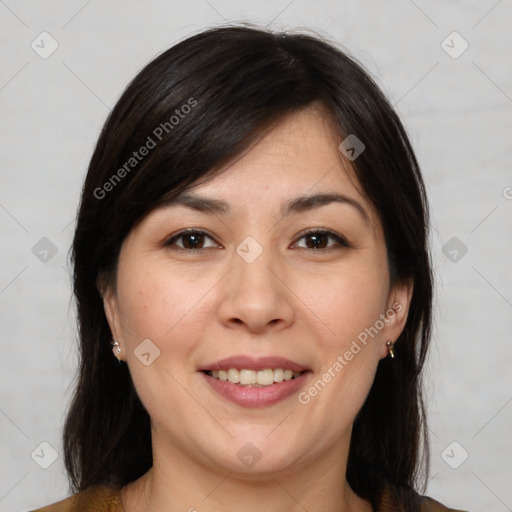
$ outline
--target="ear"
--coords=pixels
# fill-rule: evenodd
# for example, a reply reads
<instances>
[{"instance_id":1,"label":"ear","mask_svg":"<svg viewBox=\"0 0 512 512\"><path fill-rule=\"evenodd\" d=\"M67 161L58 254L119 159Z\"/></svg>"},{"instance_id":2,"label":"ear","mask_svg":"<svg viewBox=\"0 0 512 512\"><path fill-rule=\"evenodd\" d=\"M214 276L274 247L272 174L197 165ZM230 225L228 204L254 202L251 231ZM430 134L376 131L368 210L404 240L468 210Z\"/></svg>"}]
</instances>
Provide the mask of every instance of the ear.
<instances>
[{"instance_id":1,"label":"ear","mask_svg":"<svg viewBox=\"0 0 512 512\"><path fill-rule=\"evenodd\" d=\"M406 281L397 283L391 288L387 302L388 306L384 316L385 325L382 331L382 344L380 354L381 358L387 357L388 353L388 349L386 343L389 339L393 344L399 338L405 326L407 319L413 292L413 281L412 278Z\"/></svg>"},{"instance_id":2,"label":"ear","mask_svg":"<svg viewBox=\"0 0 512 512\"><path fill-rule=\"evenodd\" d=\"M96 285L99 292L102 297L105 314L113 339L119 343L121 349L123 349L124 345L120 320L118 300L115 290L112 285L106 284L102 278L98 278ZM124 350L122 350L121 355L115 353L114 355L119 358L123 359Z\"/></svg>"}]
</instances>

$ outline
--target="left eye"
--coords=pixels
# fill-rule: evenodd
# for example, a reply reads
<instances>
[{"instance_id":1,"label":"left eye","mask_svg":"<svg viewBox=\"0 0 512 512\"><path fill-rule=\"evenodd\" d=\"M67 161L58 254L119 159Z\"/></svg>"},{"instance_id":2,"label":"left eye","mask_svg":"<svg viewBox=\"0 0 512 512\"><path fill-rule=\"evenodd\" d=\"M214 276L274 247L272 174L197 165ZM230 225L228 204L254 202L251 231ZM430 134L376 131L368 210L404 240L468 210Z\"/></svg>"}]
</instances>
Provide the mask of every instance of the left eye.
<instances>
[{"instance_id":1,"label":"left eye","mask_svg":"<svg viewBox=\"0 0 512 512\"><path fill-rule=\"evenodd\" d=\"M189 250L198 250L207 248L203 246L205 238L214 241L208 234L202 231L196 230L186 230L179 233L170 239L165 243L166 246L177 245L180 249ZM175 244L176 241L181 239L183 245ZM210 246L215 246L215 243Z\"/></svg>"},{"instance_id":2,"label":"left eye","mask_svg":"<svg viewBox=\"0 0 512 512\"><path fill-rule=\"evenodd\" d=\"M328 231L315 230L304 233L299 239L300 240L304 239L307 240L305 249L310 249L315 250L335 247L336 245L346 247L350 246L346 241L346 240L332 232ZM335 240L336 244L328 246L327 247L328 239Z\"/></svg>"}]
</instances>

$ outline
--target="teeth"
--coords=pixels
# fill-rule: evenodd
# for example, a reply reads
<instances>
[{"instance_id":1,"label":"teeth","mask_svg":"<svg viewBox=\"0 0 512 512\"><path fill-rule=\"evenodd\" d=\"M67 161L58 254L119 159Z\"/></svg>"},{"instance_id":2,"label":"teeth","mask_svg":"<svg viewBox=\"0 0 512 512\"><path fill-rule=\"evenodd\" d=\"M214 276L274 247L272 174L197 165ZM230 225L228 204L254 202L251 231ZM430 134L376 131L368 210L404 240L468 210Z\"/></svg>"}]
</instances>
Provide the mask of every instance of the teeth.
<instances>
[{"instance_id":1,"label":"teeth","mask_svg":"<svg viewBox=\"0 0 512 512\"><path fill-rule=\"evenodd\" d=\"M240 384L245 385L249 385L256 384L257 378L257 374L255 371L243 369L239 371L239 380Z\"/></svg>"},{"instance_id":2,"label":"teeth","mask_svg":"<svg viewBox=\"0 0 512 512\"><path fill-rule=\"evenodd\" d=\"M289 369L284 369L280 368L276 369L265 369L257 371L246 369L239 370L231 367L228 371L222 370L216 370L208 372L207 373L214 378L223 381L227 381L245 386L266 386L295 378L301 375L301 372L295 372Z\"/></svg>"},{"instance_id":3,"label":"teeth","mask_svg":"<svg viewBox=\"0 0 512 512\"><path fill-rule=\"evenodd\" d=\"M257 383L261 385L270 385L274 383L274 371L271 369L267 369L263 370L260 370L256 372L252 372L256 374L256 379L255 377L256 383Z\"/></svg>"},{"instance_id":4,"label":"teeth","mask_svg":"<svg viewBox=\"0 0 512 512\"><path fill-rule=\"evenodd\" d=\"M231 369L228 370L227 375L227 380L230 382L235 383L239 383L240 381L240 372L236 369L231 368Z\"/></svg>"}]
</instances>

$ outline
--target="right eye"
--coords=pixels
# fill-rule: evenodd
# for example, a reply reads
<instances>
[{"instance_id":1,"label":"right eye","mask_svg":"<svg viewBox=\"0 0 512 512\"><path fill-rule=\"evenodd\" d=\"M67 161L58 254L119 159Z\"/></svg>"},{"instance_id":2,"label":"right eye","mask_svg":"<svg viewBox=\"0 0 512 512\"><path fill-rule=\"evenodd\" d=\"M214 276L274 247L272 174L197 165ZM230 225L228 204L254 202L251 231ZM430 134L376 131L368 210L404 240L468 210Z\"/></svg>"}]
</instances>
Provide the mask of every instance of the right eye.
<instances>
[{"instance_id":1,"label":"right eye","mask_svg":"<svg viewBox=\"0 0 512 512\"><path fill-rule=\"evenodd\" d=\"M199 251L206 248L213 247L221 247L217 244L214 244L208 247L204 247L205 238L206 239L214 240L209 234L204 231L193 228L188 228L190 229L183 230L173 236L169 240L165 242L165 246L174 249L189 251ZM181 240L181 245L176 243L176 242Z\"/></svg>"}]
</instances>

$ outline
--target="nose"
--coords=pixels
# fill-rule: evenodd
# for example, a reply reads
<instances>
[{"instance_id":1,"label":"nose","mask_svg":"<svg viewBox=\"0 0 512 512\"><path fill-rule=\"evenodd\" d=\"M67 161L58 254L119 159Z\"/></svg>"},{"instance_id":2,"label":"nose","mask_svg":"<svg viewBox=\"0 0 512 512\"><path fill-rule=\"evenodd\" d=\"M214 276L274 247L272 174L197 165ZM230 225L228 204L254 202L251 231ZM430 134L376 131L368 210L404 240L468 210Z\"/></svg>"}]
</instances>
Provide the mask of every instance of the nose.
<instances>
[{"instance_id":1,"label":"nose","mask_svg":"<svg viewBox=\"0 0 512 512\"><path fill-rule=\"evenodd\" d=\"M224 325L253 333L264 334L270 331L284 329L293 323L295 312L291 302L293 294L287 284L284 268L272 259L271 249L267 249L254 261L249 263L235 253L233 260L233 267L223 281L223 299L219 311L220 319Z\"/></svg>"}]
</instances>

